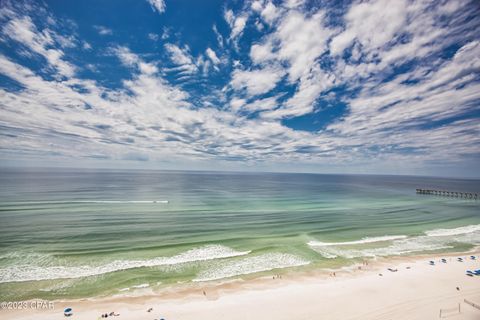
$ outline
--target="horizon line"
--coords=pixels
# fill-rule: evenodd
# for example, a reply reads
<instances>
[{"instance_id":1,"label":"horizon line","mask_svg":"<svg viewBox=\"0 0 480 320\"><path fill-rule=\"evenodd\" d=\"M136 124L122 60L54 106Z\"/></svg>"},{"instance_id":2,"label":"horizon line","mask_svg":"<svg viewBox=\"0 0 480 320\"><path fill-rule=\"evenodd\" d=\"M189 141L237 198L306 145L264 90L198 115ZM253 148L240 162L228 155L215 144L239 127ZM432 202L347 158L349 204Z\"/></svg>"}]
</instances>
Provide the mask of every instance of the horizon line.
<instances>
[{"instance_id":1,"label":"horizon line","mask_svg":"<svg viewBox=\"0 0 480 320\"><path fill-rule=\"evenodd\" d=\"M116 167L112 168L104 167L89 167L63 166L59 167L49 166L39 166L17 165L6 165L0 163L0 171L3 169L55 169L60 171L77 170L85 170L98 171L102 170L109 171L150 171L173 172L209 173L217 173L256 174L299 174L341 176L380 176L407 177L443 178L450 179L475 180L480 180L480 176L475 177L453 176L439 176L424 174L405 174L397 173L399 174L389 173L358 173L318 172L300 171L296 172L292 171L266 171L244 170L226 170L188 169L171 169L163 168L165 169L147 168L122 168Z\"/></svg>"}]
</instances>

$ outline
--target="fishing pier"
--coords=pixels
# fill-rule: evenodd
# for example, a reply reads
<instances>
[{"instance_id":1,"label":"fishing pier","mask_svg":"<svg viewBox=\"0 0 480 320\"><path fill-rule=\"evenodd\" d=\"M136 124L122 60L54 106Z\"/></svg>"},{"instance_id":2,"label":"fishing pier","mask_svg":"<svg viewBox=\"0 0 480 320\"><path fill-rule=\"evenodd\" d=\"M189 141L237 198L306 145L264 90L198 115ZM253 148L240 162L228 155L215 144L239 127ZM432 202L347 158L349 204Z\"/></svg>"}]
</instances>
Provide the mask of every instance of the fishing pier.
<instances>
[{"instance_id":1,"label":"fishing pier","mask_svg":"<svg viewBox=\"0 0 480 320\"><path fill-rule=\"evenodd\" d=\"M434 195L442 196L453 197L468 199L478 199L478 193L466 192L449 191L441 190L427 189L423 189L417 188L416 191L417 194Z\"/></svg>"}]
</instances>

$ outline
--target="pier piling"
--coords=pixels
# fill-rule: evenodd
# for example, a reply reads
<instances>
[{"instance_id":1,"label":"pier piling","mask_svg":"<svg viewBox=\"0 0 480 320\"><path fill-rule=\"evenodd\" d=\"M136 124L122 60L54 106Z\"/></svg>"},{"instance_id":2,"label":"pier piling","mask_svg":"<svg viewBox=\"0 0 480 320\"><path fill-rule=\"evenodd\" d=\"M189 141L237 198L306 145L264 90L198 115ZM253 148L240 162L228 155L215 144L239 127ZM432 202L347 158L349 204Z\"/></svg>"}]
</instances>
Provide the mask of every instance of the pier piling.
<instances>
[{"instance_id":1,"label":"pier piling","mask_svg":"<svg viewBox=\"0 0 480 320\"><path fill-rule=\"evenodd\" d=\"M449 197L454 197L468 199L477 200L479 196L479 194L480 193L451 191L443 190L427 189L417 188L416 191L417 194L430 195L437 195Z\"/></svg>"}]
</instances>

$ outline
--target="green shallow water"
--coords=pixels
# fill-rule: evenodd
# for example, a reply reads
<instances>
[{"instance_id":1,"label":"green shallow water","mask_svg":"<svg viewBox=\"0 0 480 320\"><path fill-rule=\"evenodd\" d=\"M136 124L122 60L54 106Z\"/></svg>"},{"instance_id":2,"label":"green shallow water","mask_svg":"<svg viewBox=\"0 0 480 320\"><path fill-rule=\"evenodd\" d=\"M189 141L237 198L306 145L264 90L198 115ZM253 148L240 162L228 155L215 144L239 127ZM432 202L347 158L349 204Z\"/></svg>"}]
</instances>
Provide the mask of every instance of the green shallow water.
<instances>
[{"instance_id":1,"label":"green shallow water","mask_svg":"<svg viewBox=\"0 0 480 320\"><path fill-rule=\"evenodd\" d=\"M383 256L466 250L480 243L480 206L478 201L415 194L415 188L436 188L457 191L480 191L480 180L410 177L257 173L253 174L144 171L57 171L36 169L17 171L3 169L0 173L0 295L3 300L38 298L70 298L130 292L137 287L160 287L205 280L255 276L308 268L336 268L363 259ZM398 236L389 240L372 237Z\"/></svg>"}]
</instances>

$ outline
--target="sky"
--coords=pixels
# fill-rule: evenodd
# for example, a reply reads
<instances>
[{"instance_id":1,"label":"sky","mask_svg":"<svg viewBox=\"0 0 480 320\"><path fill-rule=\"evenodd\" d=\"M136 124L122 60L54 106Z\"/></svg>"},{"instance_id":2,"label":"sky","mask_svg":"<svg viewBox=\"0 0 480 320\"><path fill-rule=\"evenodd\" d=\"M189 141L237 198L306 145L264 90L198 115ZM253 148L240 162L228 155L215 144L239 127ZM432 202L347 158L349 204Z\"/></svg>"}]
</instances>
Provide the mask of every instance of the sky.
<instances>
[{"instance_id":1,"label":"sky","mask_svg":"<svg viewBox=\"0 0 480 320\"><path fill-rule=\"evenodd\" d=\"M0 0L0 166L29 166L214 170L426 175L480 177L480 1L410 1L406 0L340 1L226 1L156 0L12 1Z\"/></svg>"}]
</instances>

